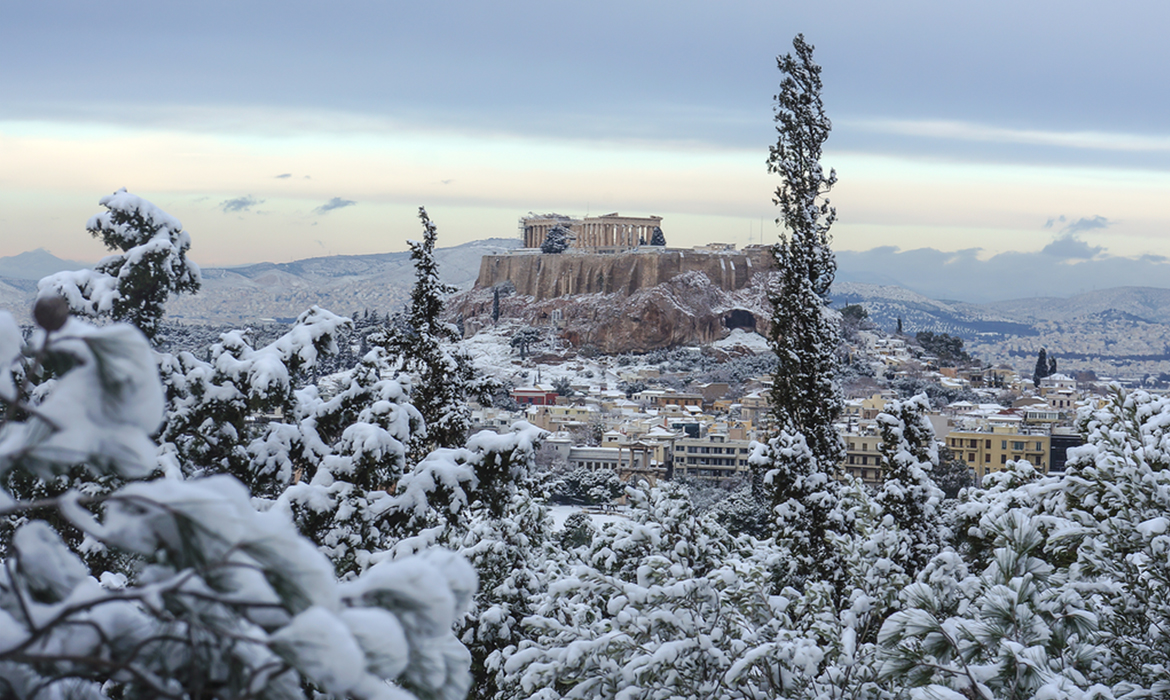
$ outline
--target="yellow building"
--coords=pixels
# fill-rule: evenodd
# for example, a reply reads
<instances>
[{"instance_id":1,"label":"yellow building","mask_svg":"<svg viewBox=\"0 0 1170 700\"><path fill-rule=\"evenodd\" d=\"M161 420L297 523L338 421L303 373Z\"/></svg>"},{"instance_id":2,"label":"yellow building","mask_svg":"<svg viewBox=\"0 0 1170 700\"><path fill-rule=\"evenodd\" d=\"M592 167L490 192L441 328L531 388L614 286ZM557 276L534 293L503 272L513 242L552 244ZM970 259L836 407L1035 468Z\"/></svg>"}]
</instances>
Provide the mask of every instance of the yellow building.
<instances>
[{"instance_id":1,"label":"yellow building","mask_svg":"<svg viewBox=\"0 0 1170 700\"><path fill-rule=\"evenodd\" d=\"M989 431L951 431L944 442L958 457L975 469L976 479L981 479L986 473L1002 470L1008 461L1025 459L1042 473L1048 473L1050 457L1050 436L1042 434L1026 434L1006 428L994 428Z\"/></svg>"},{"instance_id":2,"label":"yellow building","mask_svg":"<svg viewBox=\"0 0 1170 700\"><path fill-rule=\"evenodd\" d=\"M841 465L841 471L854 477L869 485L881 485L882 479L881 454L880 456L881 437L875 434L844 433L842 437L846 446L846 456L844 461Z\"/></svg>"}]
</instances>

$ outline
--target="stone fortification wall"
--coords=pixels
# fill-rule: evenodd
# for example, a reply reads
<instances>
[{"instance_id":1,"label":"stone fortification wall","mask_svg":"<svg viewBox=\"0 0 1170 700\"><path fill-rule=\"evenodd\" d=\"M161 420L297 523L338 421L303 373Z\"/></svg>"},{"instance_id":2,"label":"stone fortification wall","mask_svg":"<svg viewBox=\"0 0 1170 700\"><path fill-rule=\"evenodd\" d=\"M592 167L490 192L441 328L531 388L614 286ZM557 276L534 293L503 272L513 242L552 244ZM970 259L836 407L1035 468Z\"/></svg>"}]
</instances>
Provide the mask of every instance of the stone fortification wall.
<instances>
[{"instance_id":1,"label":"stone fortification wall","mask_svg":"<svg viewBox=\"0 0 1170 700\"><path fill-rule=\"evenodd\" d=\"M618 294L628 297L640 290L655 287L688 272L701 272L716 286L729 292L743 289L751 283L753 274L769 270L772 260L767 247L755 247L739 252L711 252L691 250L651 248L644 247L634 251L612 254L593 254L569 252L554 255L524 252L518 252L507 255L487 255L483 257L476 288L487 289L505 282L514 284L517 294L533 297L535 301L582 294Z\"/></svg>"}]
</instances>

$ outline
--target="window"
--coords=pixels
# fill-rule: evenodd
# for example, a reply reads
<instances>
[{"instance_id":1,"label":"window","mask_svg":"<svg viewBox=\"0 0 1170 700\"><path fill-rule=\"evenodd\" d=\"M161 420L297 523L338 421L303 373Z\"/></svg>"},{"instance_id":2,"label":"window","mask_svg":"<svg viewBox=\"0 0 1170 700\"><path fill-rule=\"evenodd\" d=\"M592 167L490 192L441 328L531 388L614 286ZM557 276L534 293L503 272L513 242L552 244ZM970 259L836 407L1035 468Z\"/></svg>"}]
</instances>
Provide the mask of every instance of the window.
<instances>
[{"instance_id":1,"label":"window","mask_svg":"<svg viewBox=\"0 0 1170 700\"><path fill-rule=\"evenodd\" d=\"M1007 450L1007 440L1002 440L1001 443L1001 449Z\"/></svg>"},{"instance_id":2,"label":"window","mask_svg":"<svg viewBox=\"0 0 1170 700\"><path fill-rule=\"evenodd\" d=\"M1042 452L1043 450L1042 441L1037 441L1036 443L1036 447L1035 449Z\"/></svg>"},{"instance_id":3,"label":"window","mask_svg":"<svg viewBox=\"0 0 1170 700\"><path fill-rule=\"evenodd\" d=\"M1005 454L1001 454L1000 456L1001 458L1000 463L1002 464L1006 464L1007 459L1007 455Z\"/></svg>"},{"instance_id":4,"label":"window","mask_svg":"<svg viewBox=\"0 0 1170 700\"><path fill-rule=\"evenodd\" d=\"M973 463L974 462L976 458L975 453L971 452L973 453L968 453L968 456L967 461L971 463Z\"/></svg>"},{"instance_id":5,"label":"window","mask_svg":"<svg viewBox=\"0 0 1170 700\"><path fill-rule=\"evenodd\" d=\"M855 463L855 459L854 455L849 455L848 458L848 464L853 464Z\"/></svg>"},{"instance_id":6,"label":"window","mask_svg":"<svg viewBox=\"0 0 1170 700\"><path fill-rule=\"evenodd\" d=\"M977 447L977 443L978 444L976 439L970 439L968 442L968 447L973 449Z\"/></svg>"},{"instance_id":7,"label":"window","mask_svg":"<svg viewBox=\"0 0 1170 700\"><path fill-rule=\"evenodd\" d=\"M1026 444L1022 441L1013 441L1012 446L1013 451L1022 451L1025 449L1024 445Z\"/></svg>"},{"instance_id":8,"label":"window","mask_svg":"<svg viewBox=\"0 0 1170 700\"><path fill-rule=\"evenodd\" d=\"M987 449L991 449L992 447L992 441L989 439L986 440L985 448Z\"/></svg>"},{"instance_id":9,"label":"window","mask_svg":"<svg viewBox=\"0 0 1170 700\"><path fill-rule=\"evenodd\" d=\"M985 463L990 463L991 461L991 454L989 453L985 455Z\"/></svg>"}]
</instances>

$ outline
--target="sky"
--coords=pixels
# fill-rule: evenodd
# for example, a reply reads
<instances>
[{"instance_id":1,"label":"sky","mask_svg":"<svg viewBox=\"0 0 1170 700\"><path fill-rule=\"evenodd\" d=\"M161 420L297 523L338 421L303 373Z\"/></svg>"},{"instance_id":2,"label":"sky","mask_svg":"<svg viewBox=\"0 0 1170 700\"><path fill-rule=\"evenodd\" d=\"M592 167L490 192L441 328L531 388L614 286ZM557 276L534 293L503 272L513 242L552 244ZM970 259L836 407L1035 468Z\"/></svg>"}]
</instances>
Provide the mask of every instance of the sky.
<instances>
[{"instance_id":1,"label":"sky","mask_svg":"<svg viewBox=\"0 0 1170 700\"><path fill-rule=\"evenodd\" d=\"M823 69L824 103L834 125L822 162L840 177L831 197L840 217L832 232L844 280L900 283L938 297L977 301L1048 290L1060 294L1124 284L1170 284L1170 131L1168 4L1146 2L804 2L462 2L121 2L116 5L50 0L7 7L0 40L0 257L42 247L62 258L93 261L105 252L84 230L101 196L124 186L181 219L193 238L192 258L207 266L403 250L419 233L417 207L426 206L444 245L517 234L517 219L527 213L661 215L669 246L776 241L775 177L766 172L779 55L803 32Z\"/></svg>"}]
</instances>

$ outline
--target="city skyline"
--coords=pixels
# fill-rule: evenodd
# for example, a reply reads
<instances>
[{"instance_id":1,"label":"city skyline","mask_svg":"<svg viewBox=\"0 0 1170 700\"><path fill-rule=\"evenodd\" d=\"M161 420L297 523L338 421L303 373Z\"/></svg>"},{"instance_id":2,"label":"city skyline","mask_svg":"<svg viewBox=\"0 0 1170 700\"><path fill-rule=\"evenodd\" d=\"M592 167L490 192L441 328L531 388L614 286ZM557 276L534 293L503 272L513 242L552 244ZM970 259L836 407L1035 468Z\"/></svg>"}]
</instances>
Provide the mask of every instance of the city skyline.
<instances>
[{"instance_id":1,"label":"city skyline","mask_svg":"<svg viewBox=\"0 0 1170 700\"><path fill-rule=\"evenodd\" d=\"M1170 254L1164 198L1170 184L1170 133L1164 119L1170 97L1160 88L1170 52L1157 35L1170 10L1148 2L1111 10L1088 3L985 4L977 8L939 7L927 2L836 5L831 16L797 4L602 3L572 9L529 3L395 7L357 2L328 11L300 3L209 3L179 8L132 2L114 12L80 2L16 7L0 32L0 91L0 257L43 246L59 257L93 261L104 252L83 230L100 197L122 186L153 201L183 222L194 238L192 258L207 266L401 250L418 234L416 207L424 204L439 227L440 245L516 235L516 220L528 211L661 217L670 245L773 242L778 233L764 161L772 141L772 98L780 78L774 58L790 50L792 36L803 31L824 71L826 109L835 123L823 163L837 170L835 247L859 260L883 259L884 274L931 251L969 266L1019 256L1086 277L1122 269L1122 279L1158 279Z\"/></svg>"}]
</instances>

